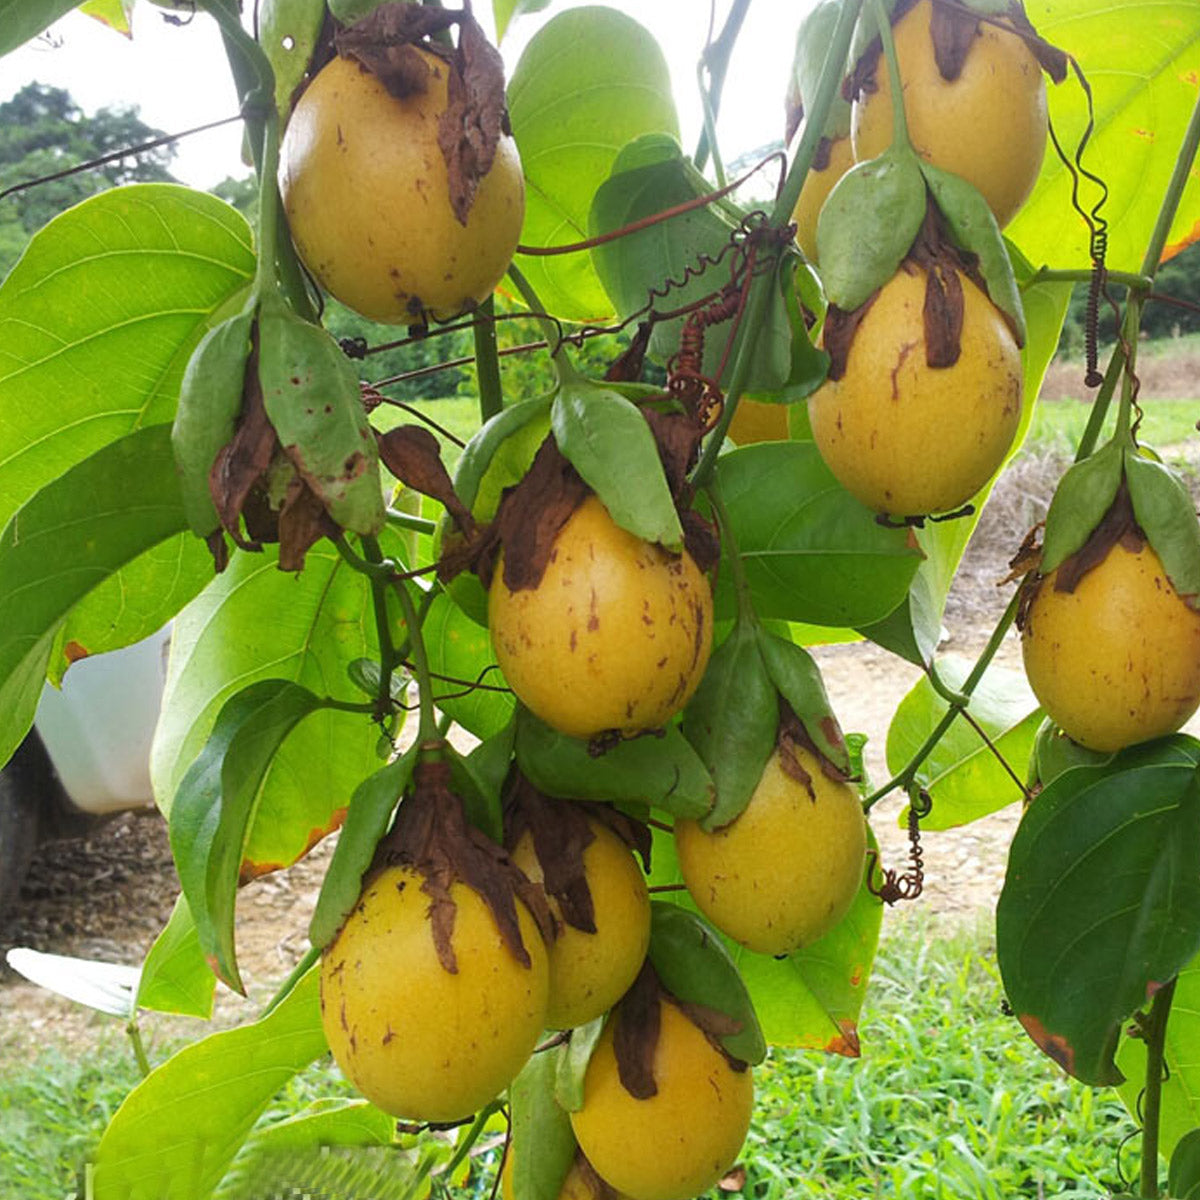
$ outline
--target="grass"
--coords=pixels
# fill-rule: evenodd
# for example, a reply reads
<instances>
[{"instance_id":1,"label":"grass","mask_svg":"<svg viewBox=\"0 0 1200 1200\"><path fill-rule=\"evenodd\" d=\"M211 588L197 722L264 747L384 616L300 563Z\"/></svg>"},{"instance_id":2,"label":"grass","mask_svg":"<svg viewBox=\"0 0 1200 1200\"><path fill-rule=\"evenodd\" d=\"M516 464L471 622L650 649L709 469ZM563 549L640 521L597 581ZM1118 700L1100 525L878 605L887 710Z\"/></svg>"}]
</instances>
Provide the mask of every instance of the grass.
<instances>
[{"instance_id":1,"label":"grass","mask_svg":"<svg viewBox=\"0 0 1200 1200\"><path fill-rule=\"evenodd\" d=\"M1075 400L1065 399L1044 399L1036 406L1023 451L1055 452L1072 457L1087 423L1091 405ZM1196 444L1197 432L1196 423L1200 413L1200 402L1193 399L1147 399L1142 402L1143 418L1139 431L1139 441L1144 445L1159 449L1190 441ZM1106 425L1106 433L1111 433L1115 411L1114 405Z\"/></svg>"},{"instance_id":2,"label":"grass","mask_svg":"<svg viewBox=\"0 0 1200 1200\"><path fill-rule=\"evenodd\" d=\"M777 1051L756 1071L757 1111L743 1157L748 1176L741 1195L757 1200L851 1200L886 1197L890 1200L997 1200L1015 1197L1101 1197L1116 1189L1117 1146L1134 1127L1114 1095L1077 1086L1037 1052L1013 1018L1004 1015L987 931L944 927L918 915L893 921L876 964L861 1028L864 1056L856 1061L809 1053ZM62 1200L76 1185L76 1171L128 1089L137 1082L137 1070L117 1025L88 1054L72 1059L52 1048L0 1070L0 1195L32 1200ZM321 1094L348 1094L336 1070L326 1063L300 1075L270 1108L273 1118L293 1113ZM153 1056L160 1060L170 1047L157 1047ZM345 1194L327 1200L367 1200Z\"/></svg>"}]
</instances>

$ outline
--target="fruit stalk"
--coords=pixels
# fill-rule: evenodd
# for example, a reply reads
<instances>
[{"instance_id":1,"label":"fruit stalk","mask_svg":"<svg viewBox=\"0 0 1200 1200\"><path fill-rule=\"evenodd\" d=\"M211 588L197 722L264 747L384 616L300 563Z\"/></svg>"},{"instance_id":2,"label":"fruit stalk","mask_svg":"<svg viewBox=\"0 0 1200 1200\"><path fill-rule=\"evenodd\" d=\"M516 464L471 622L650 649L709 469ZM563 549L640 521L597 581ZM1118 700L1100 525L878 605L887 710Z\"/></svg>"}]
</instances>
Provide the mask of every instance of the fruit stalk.
<instances>
[{"instance_id":1,"label":"fruit stalk","mask_svg":"<svg viewBox=\"0 0 1200 1200\"><path fill-rule=\"evenodd\" d=\"M893 148L911 150L903 97L903 84L890 19L884 0L872 0L882 47L888 66L893 118Z\"/></svg>"},{"instance_id":2,"label":"fruit stalk","mask_svg":"<svg viewBox=\"0 0 1200 1200\"><path fill-rule=\"evenodd\" d=\"M408 641L413 662L413 671L418 687L419 711L418 741L422 743L440 740L433 704L430 668L421 629L421 621L404 581L399 581L395 586L408 632ZM372 580L373 591L376 581Z\"/></svg>"},{"instance_id":3,"label":"fruit stalk","mask_svg":"<svg viewBox=\"0 0 1200 1200\"><path fill-rule=\"evenodd\" d=\"M1143 1116L1142 1158L1140 1172L1140 1195L1144 1198L1155 1198L1159 1197L1158 1178L1159 1134L1166 1030L1175 988L1175 980L1171 980L1155 993L1148 1018L1143 1028L1147 1053Z\"/></svg>"}]
</instances>

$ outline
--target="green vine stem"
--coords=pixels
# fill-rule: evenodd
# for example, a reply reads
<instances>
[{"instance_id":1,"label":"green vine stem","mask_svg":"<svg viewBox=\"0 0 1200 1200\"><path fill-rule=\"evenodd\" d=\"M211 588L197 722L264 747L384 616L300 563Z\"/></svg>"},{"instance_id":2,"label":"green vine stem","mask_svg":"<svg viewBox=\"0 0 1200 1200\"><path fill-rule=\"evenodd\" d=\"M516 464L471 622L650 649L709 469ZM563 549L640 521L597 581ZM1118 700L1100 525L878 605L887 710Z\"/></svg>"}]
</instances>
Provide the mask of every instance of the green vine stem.
<instances>
[{"instance_id":1,"label":"green vine stem","mask_svg":"<svg viewBox=\"0 0 1200 1200\"><path fill-rule=\"evenodd\" d=\"M130 1040L132 1048L139 1071L143 1079L151 1073L152 1067L146 1052L139 1025L135 1014L128 1021L125 1026L125 1031Z\"/></svg>"},{"instance_id":2,"label":"green vine stem","mask_svg":"<svg viewBox=\"0 0 1200 1200\"><path fill-rule=\"evenodd\" d=\"M379 575L377 571L370 575L370 584L380 657L380 678L375 710L377 719L383 721L393 713L392 691L392 678L399 659L394 645L388 611L388 579ZM377 569L386 566L390 574L394 569L394 564L385 560L376 537L364 535L361 540L366 560ZM403 598L407 595L402 582L397 589Z\"/></svg>"},{"instance_id":3,"label":"green vine stem","mask_svg":"<svg viewBox=\"0 0 1200 1200\"><path fill-rule=\"evenodd\" d=\"M395 586L408 632L408 639L413 666L413 671L418 687L419 709L419 722L417 738L422 745L441 741L432 698L433 694L431 677L427 653L421 629L421 619L404 582L399 580Z\"/></svg>"},{"instance_id":4,"label":"green vine stem","mask_svg":"<svg viewBox=\"0 0 1200 1200\"><path fill-rule=\"evenodd\" d=\"M715 126L730 58L749 8L750 0L734 0L720 34L708 46L698 66L698 79L705 115L705 125L692 160L698 171L703 169L711 150L715 171L723 186L723 166L718 154ZM710 82L708 88L704 88L703 71L707 68Z\"/></svg>"},{"instance_id":5,"label":"green vine stem","mask_svg":"<svg viewBox=\"0 0 1200 1200\"><path fill-rule=\"evenodd\" d=\"M432 536L436 531L438 523L432 520L389 507L385 514L388 524L397 528Z\"/></svg>"},{"instance_id":6,"label":"green vine stem","mask_svg":"<svg viewBox=\"0 0 1200 1200\"><path fill-rule=\"evenodd\" d=\"M952 724L965 709L988 667L999 650L1008 631L1016 617L1019 601L1019 592L1015 592L958 694L946 689L945 695L954 697L942 718L900 772L864 800L863 809L868 812L878 802L897 788L908 789L915 780L917 772Z\"/></svg>"},{"instance_id":7,"label":"green vine stem","mask_svg":"<svg viewBox=\"0 0 1200 1200\"><path fill-rule=\"evenodd\" d=\"M311 946L306 952L264 1008L259 1019L265 1018L279 1006L295 988L298 983L317 962L321 958L321 948Z\"/></svg>"},{"instance_id":8,"label":"green vine stem","mask_svg":"<svg viewBox=\"0 0 1200 1200\"><path fill-rule=\"evenodd\" d=\"M1155 993L1148 1016L1142 1027L1147 1052L1143 1116L1142 1155L1140 1173L1140 1197L1159 1198L1158 1173L1161 1097L1165 1060L1165 1038L1176 982L1173 978Z\"/></svg>"},{"instance_id":9,"label":"green vine stem","mask_svg":"<svg viewBox=\"0 0 1200 1200\"><path fill-rule=\"evenodd\" d=\"M913 152L908 131L903 96L903 88L890 18L884 0L872 0L882 47L889 69L889 86L893 111L893 147Z\"/></svg>"},{"instance_id":10,"label":"green vine stem","mask_svg":"<svg viewBox=\"0 0 1200 1200\"><path fill-rule=\"evenodd\" d=\"M1123 341L1119 339L1113 351L1100 388L1093 401L1087 424L1077 449L1074 461L1079 462L1091 455L1099 441L1110 403L1118 382L1122 379L1125 363L1125 353Z\"/></svg>"},{"instance_id":11,"label":"green vine stem","mask_svg":"<svg viewBox=\"0 0 1200 1200\"><path fill-rule=\"evenodd\" d=\"M811 110L807 114L804 129L785 180L769 218L771 226L781 228L789 223L822 136L824 124L842 78L862 0L846 0L841 9L836 27L827 52ZM693 485L698 489L706 487L715 468L715 463L751 369L771 287L777 286L777 271L769 271L753 281L742 318L745 333L725 389L726 396L722 414L712 432L708 435L700 461L692 475Z\"/></svg>"},{"instance_id":12,"label":"green vine stem","mask_svg":"<svg viewBox=\"0 0 1200 1200\"><path fill-rule=\"evenodd\" d=\"M480 1110L476 1115L470 1127L460 1139L453 1155L445 1167L438 1170L436 1174L448 1180L453 1180L455 1172L468 1155L484 1131L492 1116L503 1108L502 1101L494 1100Z\"/></svg>"},{"instance_id":13,"label":"green vine stem","mask_svg":"<svg viewBox=\"0 0 1200 1200\"><path fill-rule=\"evenodd\" d=\"M490 296L481 306L473 327L473 332L481 424L503 409L503 397L496 332L494 297Z\"/></svg>"},{"instance_id":14,"label":"green vine stem","mask_svg":"<svg viewBox=\"0 0 1200 1200\"><path fill-rule=\"evenodd\" d=\"M546 311L536 291L525 275L515 264L511 262L507 274L521 295L534 318L538 321L547 344L552 347L552 362L560 387L580 377L567 355L562 340L559 329L552 320L543 315Z\"/></svg>"},{"instance_id":15,"label":"green vine stem","mask_svg":"<svg viewBox=\"0 0 1200 1200\"><path fill-rule=\"evenodd\" d=\"M1092 276L1091 268L1065 269L1041 267L1024 282L1019 285L1021 292L1042 283L1090 283ZM1153 277L1138 273L1112 270L1106 272L1106 278L1109 282L1132 288L1150 288L1153 282Z\"/></svg>"}]
</instances>

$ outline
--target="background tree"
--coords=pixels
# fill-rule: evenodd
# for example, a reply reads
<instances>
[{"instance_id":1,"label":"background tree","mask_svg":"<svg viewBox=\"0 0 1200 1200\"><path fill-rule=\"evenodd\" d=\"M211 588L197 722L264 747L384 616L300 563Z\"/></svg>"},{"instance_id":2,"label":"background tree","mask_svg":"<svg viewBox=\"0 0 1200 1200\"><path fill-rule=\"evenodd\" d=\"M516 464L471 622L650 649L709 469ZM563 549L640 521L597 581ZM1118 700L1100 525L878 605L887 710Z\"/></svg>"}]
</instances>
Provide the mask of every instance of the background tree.
<instances>
[{"instance_id":1,"label":"background tree","mask_svg":"<svg viewBox=\"0 0 1200 1200\"><path fill-rule=\"evenodd\" d=\"M142 121L135 107L102 108L89 118L66 90L34 82L27 85L0 106L0 191L165 135ZM137 155L124 157L100 167L46 183L10 196L0 204L0 275L6 274L18 257L29 236L59 212L108 187L134 182L177 182L169 170L176 148L168 143Z\"/></svg>"}]
</instances>

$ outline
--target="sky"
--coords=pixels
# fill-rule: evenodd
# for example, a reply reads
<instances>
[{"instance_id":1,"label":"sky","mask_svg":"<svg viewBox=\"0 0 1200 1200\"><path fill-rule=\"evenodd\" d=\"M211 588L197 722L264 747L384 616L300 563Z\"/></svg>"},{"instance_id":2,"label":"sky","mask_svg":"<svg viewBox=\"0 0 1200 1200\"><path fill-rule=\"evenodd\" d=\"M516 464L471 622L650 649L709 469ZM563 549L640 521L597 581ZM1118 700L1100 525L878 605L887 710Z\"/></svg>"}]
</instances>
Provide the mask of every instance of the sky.
<instances>
[{"instance_id":1,"label":"sky","mask_svg":"<svg viewBox=\"0 0 1200 1200\"><path fill-rule=\"evenodd\" d=\"M199 14L183 29L167 23L158 9L143 0L134 7L131 40L76 12L54 25L47 36L0 59L0 102L31 81L66 88L87 114L106 106L135 105L145 123L172 133L237 114L237 102L214 21ZM783 102L798 20L812 0L753 0L732 60L724 94L718 140L727 161L782 136ZM696 63L706 40L710 5L704 0L617 0L610 6L622 9L649 28L668 58L686 149L693 150L702 122L695 80ZM238 123L182 141L172 170L181 181L206 189L228 176L248 174L241 161ZM549 10L513 21L501 47L510 75L529 37L557 11L579 6L580 0L556 0ZM476 4L478 17L492 35L490 4L485 0ZM728 8L728 0L716 0L718 30Z\"/></svg>"}]
</instances>

